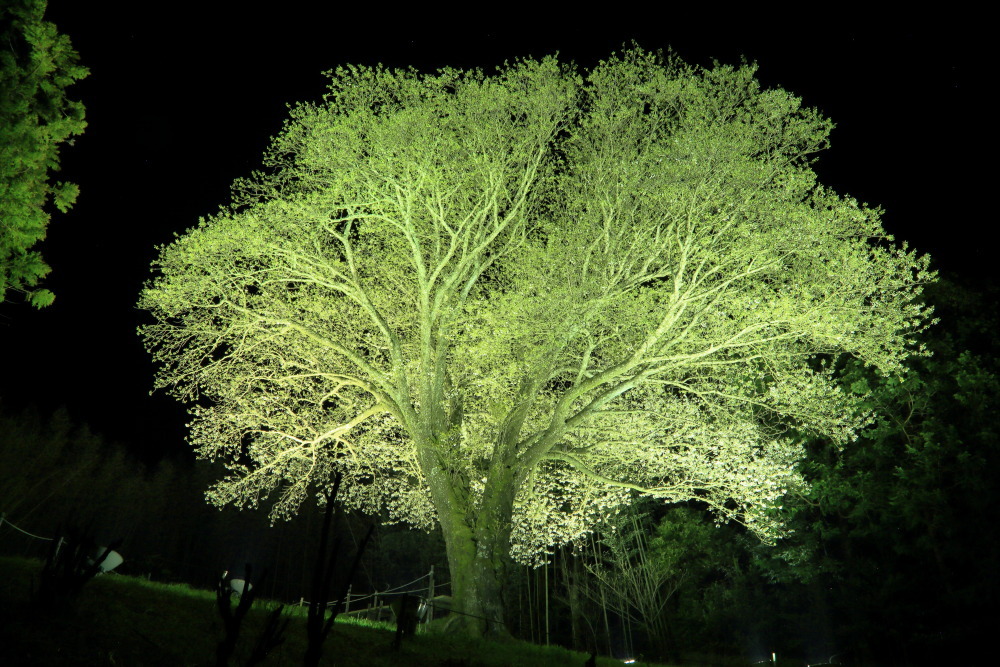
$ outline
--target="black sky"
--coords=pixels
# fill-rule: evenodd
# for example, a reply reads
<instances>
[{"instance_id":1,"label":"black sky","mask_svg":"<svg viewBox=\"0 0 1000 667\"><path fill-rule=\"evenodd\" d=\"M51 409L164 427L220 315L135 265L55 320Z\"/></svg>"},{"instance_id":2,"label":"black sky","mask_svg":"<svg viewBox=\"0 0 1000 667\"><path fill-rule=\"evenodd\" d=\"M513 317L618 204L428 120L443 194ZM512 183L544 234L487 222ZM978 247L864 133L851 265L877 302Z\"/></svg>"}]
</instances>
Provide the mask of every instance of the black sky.
<instances>
[{"instance_id":1,"label":"black sky","mask_svg":"<svg viewBox=\"0 0 1000 667\"><path fill-rule=\"evenodd\" d=\"M13 408L33 404L47 411L64 404L76 419L150 457L183 450L185 411L166 395L148 396L154 370L134 330L143 318L134 306L156 248L226 202L231 181L256 167L270 137L280 129L289 102L319 99L325 84L321 72L351 62L432 70L444 66L492 68L507 59L555 53L586 66L634 39L646 49L673 48L682 59L696 63L756 61L763 84L789 89L836 122L831 146L816 166L823 183L883 209L887 230L933 256L937 267L993 283L993 247L983 235L992 230L993 168L984 163L996 157L986 96L996 76L987 58L984 17L943 15L875 21L869 16L810 17L726 15L721 11L671 18L632 14L569 19L530 14L499 4L504 16L487 19L432 12L402 16L383 3L366 13L347 14L341 4L287 1L264 13L228 3L131 3L50 0L47 17L69 36L92 75L70 91L86 105L89 126L73 147L64 147L61 178L79 183L82 194L68 215L55 215L41 250L54 269L46 285L58 295L54 306L39 312L15 302L0 305L0 401Z\"/></svg>"}]
</instances>

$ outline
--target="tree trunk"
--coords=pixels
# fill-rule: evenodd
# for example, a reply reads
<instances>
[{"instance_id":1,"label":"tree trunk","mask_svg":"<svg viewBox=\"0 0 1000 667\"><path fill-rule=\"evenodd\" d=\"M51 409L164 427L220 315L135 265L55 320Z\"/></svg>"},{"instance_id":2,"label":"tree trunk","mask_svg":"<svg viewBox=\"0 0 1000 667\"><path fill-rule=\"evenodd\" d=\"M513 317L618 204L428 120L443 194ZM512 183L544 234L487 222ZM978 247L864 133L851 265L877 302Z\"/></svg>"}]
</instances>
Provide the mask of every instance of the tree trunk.
<instances>
[{"instance_id":1,"label":"tree trunk","mask_svg":"<svg viewBox=\"0 0 1000 667\"><path fill-rule=\"evenodd\" d=\"M487 479L486 490L478 503L470 507L470 494L453 477L438 469L428 476L446 547L449 566L452 601L452 617L448 622L449 629L475 636L510 637L505 618L504 587L509 564L511 522L515 485L510 467L496 465Z\"/></svg>"},{"instance_id":2,"label":"tree trunk","mask_svg":"<svg viewBox=\"0 0 1000 667\"><path fill-rule=\"evenodd\" d=\"M588 643L584 643L581 623L582 615L580 592L580 586L581 570L579 560L572 552L571 548L563 548L561 562L563 576L567 590L567 598L569 607L571 623L571 635L572 647L576 650L585 650L592 651L597 649L596 644L592 646ZM572 566L566 565L569 558Z\"/></svg>"},{"instance_id":3,"label":"tree trunk","mask_svg":"<svg viewBox=\"0 0 1000 667\"><path fill-rule=\"evenodd\" d=\"M473 636L509 636L505 616L503 583L508 569L510 523L495 514L509 514L509 511L492 512L481 507L472 526L466 516L453 516L450 521L441 520L450 570L453 618L449 622L449 627ZM494 519L484 518L483 514L494 514Z\"/></svg>"}]
</instances>

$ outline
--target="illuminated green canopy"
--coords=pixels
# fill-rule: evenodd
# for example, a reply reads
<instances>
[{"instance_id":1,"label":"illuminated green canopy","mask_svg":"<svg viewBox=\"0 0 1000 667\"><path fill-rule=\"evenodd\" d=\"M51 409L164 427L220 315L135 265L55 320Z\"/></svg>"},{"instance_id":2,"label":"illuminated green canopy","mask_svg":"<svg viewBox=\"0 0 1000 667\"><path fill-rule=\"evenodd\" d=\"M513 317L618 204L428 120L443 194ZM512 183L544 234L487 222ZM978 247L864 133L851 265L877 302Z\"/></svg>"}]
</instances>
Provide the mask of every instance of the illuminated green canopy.
<instances>
[{"instance_id":1,"label":"illuminated green canopy","mask_svg":"<svg viewBox=\"0 0 1000 667\"><path fill-rule=\"evenodd\" d=\"M160 369L156 385L193 404L190 441L202 456L226 461L233 473L210 491L213 502L253 505L280 488L274 516L293 513L312 488L326 486L334 469L343 470L346 502L424 527L440 519L447 539L467 529L482 543L490 529L525 562L554 545L577 539L636 492L675 502L697 498L766 536L777 531L764 510L797 484L798 434L811 433L848 443L865 418L832 379L832 361L850 354L888 374L897 373L929 314L915 299L930 275L926 258L893 244L880 225L878 212L820 186L809 164L833 125L784 90L761 90L751 66L699 69L635 49L611 58L584 75L553 57L507 64L492 75L446 69L434 74L355 67L336 69L323 102L299 104L265 156L266 170L235 183L233 203L163 248L139 303L155 320L140 330Z\"/></svg>"}]
</instances>

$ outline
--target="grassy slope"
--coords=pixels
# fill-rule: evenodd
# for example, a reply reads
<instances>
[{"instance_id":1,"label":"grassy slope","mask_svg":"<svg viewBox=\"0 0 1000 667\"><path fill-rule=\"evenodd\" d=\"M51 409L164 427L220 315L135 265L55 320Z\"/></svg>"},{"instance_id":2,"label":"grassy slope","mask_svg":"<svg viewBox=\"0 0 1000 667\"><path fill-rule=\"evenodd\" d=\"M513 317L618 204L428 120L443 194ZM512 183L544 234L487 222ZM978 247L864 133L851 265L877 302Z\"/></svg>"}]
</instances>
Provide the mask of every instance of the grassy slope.
<instances>
[{"instance_id":1,"label":"grassy slope","mask_svg":"<svg viewBox=\"0 0 1000 667\"><path fill-rule=\"evenodd\" d=\"M215 645L222 635L221 622L215 607L214 594L179 585L164 585L126 576L105 575L86 585L73 614L60 617L42 616L32 611L28 603L31 587L41 566L35 561L0 558L0 665L77 665L154 666L213 665ZM339 621L324 648L324 665L380 667L402 667L408 665L446 665L474 667L547 666L584 665L587 655L553 647L542 647L523 642L500 644L420 633L395 653L390 647L394 634L386 628ZM264 666L299 665L305 648L304 610L293 609L285 642L265 661ZM243 627L239 649L248 652L269 606L265 603L256 605ZM597 664L606 667L622 665L618 660L599 659Z\"/></svg>"}]
</instances>

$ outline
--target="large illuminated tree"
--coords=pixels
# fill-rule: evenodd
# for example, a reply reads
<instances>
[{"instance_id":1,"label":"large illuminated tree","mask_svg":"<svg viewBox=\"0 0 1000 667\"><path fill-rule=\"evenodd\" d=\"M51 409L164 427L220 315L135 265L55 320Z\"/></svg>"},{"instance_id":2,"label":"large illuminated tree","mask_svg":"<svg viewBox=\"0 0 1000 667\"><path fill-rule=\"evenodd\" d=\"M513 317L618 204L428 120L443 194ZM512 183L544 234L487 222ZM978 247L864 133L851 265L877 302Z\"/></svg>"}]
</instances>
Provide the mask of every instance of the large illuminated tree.
<instances>
[{"instance_id":1,"label":"large illuminated tree","mask_svg":"<svg viewBox=\"0 0 1000 667\"><path fill-rule=\"evenodd\" d=\"M214 502L253 506L279 488L274 515L292 514L307 495L342 470L346 502L424 527L440 523L447 547L455 605L469 619L502 619L502 572L508 555L530 563L552 546L584 537L596 519L643 493L670 502L696 498L765 536L775 534L765 509L798 483L796 434L820 434L847 443L859 423L848 397L834 385L826 362L847 353L887 373L896 372L928 315L913 299L929 276L926 259L890 243L876 212L817 184L809 157L825 145L831 124L784 90L760 90L752 67L699 69L633 49L600 64L584 76L553 58L509 64L494 75L445 69L434 75L351 67L336 70L321 104L299 104L264 159L269 169L236 183L233 204L163 248L139 303L156 319L140 331L161 368L156 385L193 404L190 441L203 457L226 460L232 472L208 494ZM472 632L501 627L473 620Z\"/></svg>"}]
</instances>

